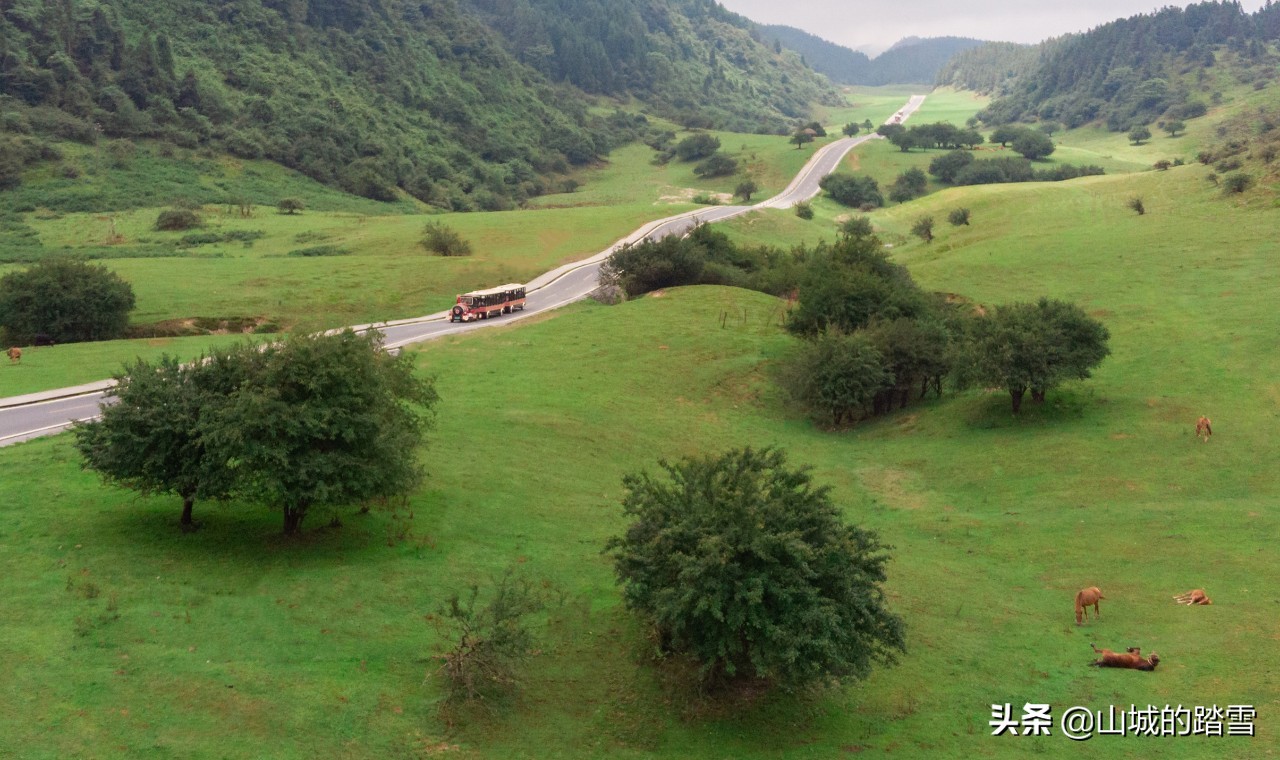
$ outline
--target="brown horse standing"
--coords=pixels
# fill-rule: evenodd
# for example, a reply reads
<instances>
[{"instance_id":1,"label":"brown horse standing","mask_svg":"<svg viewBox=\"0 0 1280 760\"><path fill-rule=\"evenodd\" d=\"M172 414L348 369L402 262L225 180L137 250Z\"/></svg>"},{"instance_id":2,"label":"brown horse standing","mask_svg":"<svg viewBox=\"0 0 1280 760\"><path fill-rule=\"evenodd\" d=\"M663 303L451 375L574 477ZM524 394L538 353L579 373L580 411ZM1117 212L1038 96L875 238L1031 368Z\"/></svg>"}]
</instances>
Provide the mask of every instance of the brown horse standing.
<instances>
[{"instance_id":1,"label":"brown horse standing","mask_svg":"<svg viewBox=\"0 0 1280 760\"><path fill-rule=\"evenodd\" d=\"M7 350L7 355L11 362L12 363L20 363L22 355L21 349L17 347L12 347Z\"/></svg>"},{"instance_id":2,"label":"brown horse standing","mask_svg":"<svg viewBox=\"0 0 1280 760\"><path fill-rule=\"evenodd\" d=\"M1201 415L1196 424L1196 435L1206 443L1212 434L1211 422L1207 416Z\"/></svg>"},{"instance_id":3,"label":"brown horse standing","mask_svg":"<svg viewBox=\"0 0 1280 760\"><path fill-rule=\"evenodd\" d=\"M1083 621L1087 616L1087 607L1091 605L1094 607L1095 619L1100 619L1099 600L1106 598L1098 587L1089 587L1078 592L1075 598L1075 615L1077 625L1081 625Z\"/></svg>"}]
</instances>

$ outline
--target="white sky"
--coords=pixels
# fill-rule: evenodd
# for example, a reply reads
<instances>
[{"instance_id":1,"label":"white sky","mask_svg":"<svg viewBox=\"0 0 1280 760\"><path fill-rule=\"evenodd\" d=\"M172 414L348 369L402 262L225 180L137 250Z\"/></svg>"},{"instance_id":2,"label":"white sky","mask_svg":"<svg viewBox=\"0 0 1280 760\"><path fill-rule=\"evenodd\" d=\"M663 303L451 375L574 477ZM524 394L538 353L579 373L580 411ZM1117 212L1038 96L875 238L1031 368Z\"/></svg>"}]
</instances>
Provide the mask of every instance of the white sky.
<instances>
[{"instance_id":1,"label":"white sky","mask_svg":"<svg viewBox=\"0 0 1280 760\"><path fill-rule=\"evenodd\" d=\"M802 29L830 41L855 49L865 48L878 53L906 36L930 37L951 36L1030 43L1071 32L1080 32L1113 20L1186 2L1151 0L960 0L900 0L890 3L879 0L719 0L722 5L759 23L787 25ZM1243 0L1242 5L1248 13L1261 8L1265 0Z\"/></svg>"}]
</instances>

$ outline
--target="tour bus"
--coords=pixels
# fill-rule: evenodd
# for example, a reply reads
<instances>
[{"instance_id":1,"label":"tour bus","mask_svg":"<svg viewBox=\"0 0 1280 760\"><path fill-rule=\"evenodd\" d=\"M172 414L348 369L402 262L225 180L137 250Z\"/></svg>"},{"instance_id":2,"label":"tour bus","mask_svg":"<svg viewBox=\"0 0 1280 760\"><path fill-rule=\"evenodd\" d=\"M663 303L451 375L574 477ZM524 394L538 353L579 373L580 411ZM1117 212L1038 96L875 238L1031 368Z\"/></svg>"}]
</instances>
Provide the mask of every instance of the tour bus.
<instances>
[{"instance_id":1,"label":"tour bus","mask_svg":"<svg viewBox=\"0 0 1280 760\"><path fill-rule=\"evenodd\" d=\"M498 316L502 314L524 309L526 296L526 286L519 284L508 284L499 287L471 292L457 296L455 306L451 308L450 322L466 322Z\"/></svg>"}]
</instances>

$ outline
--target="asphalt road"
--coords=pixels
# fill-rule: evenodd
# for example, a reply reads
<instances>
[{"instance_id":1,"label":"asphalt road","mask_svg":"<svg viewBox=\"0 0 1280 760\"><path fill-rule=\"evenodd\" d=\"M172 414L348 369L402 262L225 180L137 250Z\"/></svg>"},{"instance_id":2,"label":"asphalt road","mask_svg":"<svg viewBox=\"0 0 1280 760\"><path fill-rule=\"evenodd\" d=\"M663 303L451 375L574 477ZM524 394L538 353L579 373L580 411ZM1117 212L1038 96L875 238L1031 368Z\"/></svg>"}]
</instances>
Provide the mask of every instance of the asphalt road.
<instances>
[{"instance_id":1,"label":"asphalt road","mask_svg":"<svg viewBox=\"0 0 1280 760\"><path fill-rule=\"evenodd\" d=\"M650 223L596 255L541 275L527 284L528 292L525 311L495 319L464 323L449 323L447 311L412 319L355 326L357 330L376 328L384 334L386 348L395 348L467 331L510 324L541 312L557 308L584 298L597 287L600 264L619 247L645 240L685 234L698 224L721 221L758 209L783 209L818 195L820 179L833 171L848 152L870 139L880 139L876 134L836 140L818 150L793 181L781 194L752 206L713 206ZM91 419L96 416L110 382L103 382L27 396L0 399L0 446L58 432L70 426L72 421ZM925 100L925 96L913 96L894 116L904 122Z\"/></svg>"}]
</instances>

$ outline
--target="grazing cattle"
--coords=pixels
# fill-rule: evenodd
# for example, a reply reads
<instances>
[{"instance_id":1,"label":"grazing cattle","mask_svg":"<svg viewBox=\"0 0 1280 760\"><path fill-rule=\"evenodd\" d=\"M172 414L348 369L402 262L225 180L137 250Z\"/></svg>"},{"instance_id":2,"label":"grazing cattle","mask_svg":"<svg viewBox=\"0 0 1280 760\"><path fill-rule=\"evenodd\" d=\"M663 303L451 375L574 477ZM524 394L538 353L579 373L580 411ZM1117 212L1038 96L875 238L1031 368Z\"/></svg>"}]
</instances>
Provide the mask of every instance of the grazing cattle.
<instances>
[{"instance_id":1,"label":"grazing cattle","mask_svg":"<svg viewBox=\"0 0 1280 760\"><path fill-rule=\"evenodd\" d=\"M1098 587L1089 587L1078 592L1075 598L1075 615L1077 625L1081 625L1083 621L1087 616L1087 612L1086 608L1091 605L1094 607L1095 619L1100 619L1099 600L1106 598Z\"/></svg>"},{"instance_id":2,"label":"grazing cattle","mask_svg":"<svg viewBox=\"0 0 1280 760\"><path fill-rule=\"evenodd\" d=\"M1196 426L1196 435L1206 443L1212 434L1211 423L1210 419L1203 415L1199 417Z\"/></svg>"},{"instance_id":3,"label":"grazing cattle","mask_svg":"<svg viewBox=\"0 0 1280 760\"><path fill-rule=\"evenodd\" d=\"M43 333L37 333L33 339L33 345L37 347L46 346L54 346L55 342L50 335Z\"/></svg>"},{"instance_id":4,"label":"grazing cattle","mask_svg":"<svg viewBox=\"0 0 1280 760\"><path fill-rule=\"evenodd\" d=\"M1134 647L1129 648L1125 653L1117 653L1107 649L1098 649L1095 644L1090 644L1093 649L1100 657L1090 664L1097 667L1107 667L1133 669L1145 671L1154 671L1160 660L1159 655L1153 652L1149 657L1143 658L1140 653L1140 648Z\"/></svg>"},{"instance_id":5,"label":"grazing cattle","mask_svg":"<svg viewBox=\"0 0 1280 760\"><path fill-rule=\"evenodd\" d=\"M11 362L12 363L18 363L21 361L22 353L21 349L17 347L12 347L7 350L7 355Z\"/></svg>"},{"instance_id":6,"label":"grazing cattle","mask_svg":"<svg viewBox=\"0 0 1280 760\"><path fill-rule=\"evenodd\" d=\"M1203 589L1195 589L1172 597L1177 603L1187 605L1211 605L1212 601L1207 596Z\"/></svg>"}]
</instances>

